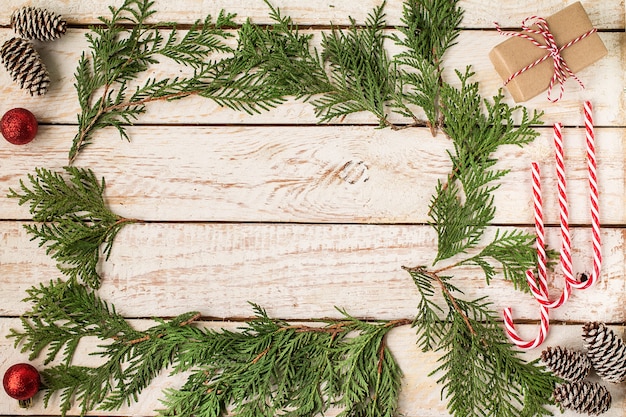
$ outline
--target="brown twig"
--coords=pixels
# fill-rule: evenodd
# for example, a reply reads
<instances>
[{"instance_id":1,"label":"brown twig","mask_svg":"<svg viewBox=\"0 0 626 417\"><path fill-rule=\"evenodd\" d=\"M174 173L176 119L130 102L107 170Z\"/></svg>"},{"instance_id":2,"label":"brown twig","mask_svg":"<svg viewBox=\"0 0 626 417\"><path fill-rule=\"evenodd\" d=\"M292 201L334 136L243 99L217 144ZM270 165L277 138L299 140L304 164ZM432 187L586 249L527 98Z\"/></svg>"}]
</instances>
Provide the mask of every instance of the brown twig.
<instances>
[{"instance_id":1,"label":"brown twig","mask_svg":"<svg viewBox=\"0 0 626 417\"><path fill-rule=\"evenodd\" d=\"M473 336L476 336L477 334L472 325L469 318L465 312L461 309L456 300L456 299L450 292L443 281L437 273L428 271L423 267L401 267L408 272L414 272L422 274L427 276L431 278L438 283L441 289L444 296L450 303L456 312L459 314ZM443 269L447 269L447 267Z\"/></svg>"},{"instance_id":2,"label":"brown twig","mask_svg":"<svg viewBox=\"0 0 626 417\"><path fill-rule=\"evenodd\" d=\"M179 324L180 327L183 327L188 325L197 320L201 317L201 313L198 313L196 314L187 320L184 321Z\"/></svg>"},{"instance_id":3,"label":"brown twig","mask_svg":"<svg viewBox=\"0 0 626 417\"><path fill-rule=\"evenodd\" d=\"M267 345L269 346L261 352L252 360L251 364L255 364L264 356L268 353L271 347L271 345Z\"/></svg>"},{"instance_id":4,"label":"brown twig","mask_svg":"<svg viewBox=\"0 0 626 417\"><path fill-rule=\"evenodd\" d=\"M194 90L192 91L186 91L155 97L147 97L139 101L119 103L115 105L104 107L104 100L102 101L98 111L86 128L81 129L79 138L76 142L75 146L76 152L69 160L69 166L73 163L78 156L79 150L86 137L92 129L100 117L104 114L113 110L121 109L135 106L139 106L150 102L159 101L165 101L197 94L202 90ZM107 84L104 91L103 97L105 97L110 85Z\"/></svg>"},{"instance_id":5,"label":"brown twig","mask_svg":"<svg viewBox=\"0 0 626 417\"><path fill-rule=\"evenodd\" d=\"M380 375L382 372L384 361L386 345L386 338L384 335L379 346L378 355L379 357L377 367L377 373Z\"/></svg>"},{"instance_id":6,"label":"brown twig","mask_svg":"<svg viewBox=\"0 0 626 417\"><path fill-rule=\"evenodd\" d=\"M143 336L143 337L131 340L126 342L126 344L130 345L134 345L142 342L150 340L150 335L146 334L148 335Z\"/></svg>"}]
</instances>

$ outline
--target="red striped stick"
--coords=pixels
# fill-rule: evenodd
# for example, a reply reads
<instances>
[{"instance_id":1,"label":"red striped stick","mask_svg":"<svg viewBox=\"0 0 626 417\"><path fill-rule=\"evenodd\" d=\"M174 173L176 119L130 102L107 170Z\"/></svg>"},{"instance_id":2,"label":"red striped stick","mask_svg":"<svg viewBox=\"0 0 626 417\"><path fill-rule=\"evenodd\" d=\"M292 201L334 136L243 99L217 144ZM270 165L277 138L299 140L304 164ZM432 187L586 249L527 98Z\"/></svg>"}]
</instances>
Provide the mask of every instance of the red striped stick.
<instances>
[{"instance_id":1,"label":"red striped stick","mask_svg":"<svg viewBox=\"0 0 626 417\"><path fill-rule=\"evenodd\" d=\"M536 236L537 257L538 259L537 265L539 276L539 288L531 270L526 272L527 277L527 281L535 298L540 302L540 327L537 335L534 340L526 341L522 339L516 331L510 306L504 309L504 323L506 332L515 345L522 349L532 349L542 344L549 331L549 314L548 307L541 302L549 303L548 297L547 278L547 256L545 250L545 232L543 220L543 209L541 189L540 172L539 165L533 161L532 166L533 200Z\"/></svg>"},{"instance_id":2,"label":"red striped stick","mask_svg":"<svg viewBox=\"0 0 626 417\"><path fill-rule=\"evenodd\" d=\"M593 270L588 280L584 282L579 282L572 278L571 285L575 288L580 289L584 289L588 288L597 282L600 274L602 261L600 228L599 209L599 193L597 179L597 163L595 155L595 138L592 113L592 105L589 101L585 101L583 110L585 122L586 134L587 162L590 193L590 207L592 223Z\"/></svg>"},{"instance_id":3,"label":"red striped stick","mask_svg":"<svg viewBox=\"0 0 626 417\"><path fill-rule=\"evenodd\" d=\"M504 308L504 324L507 333L514 344L521 349L532 349L537 347L543 343L549 331L549 310L547 307L540 305L540 325L538 333L534 340L526 341L520 337L515 328L515 325L512 316L511 307Z\"/></svg>"}]
</instances>

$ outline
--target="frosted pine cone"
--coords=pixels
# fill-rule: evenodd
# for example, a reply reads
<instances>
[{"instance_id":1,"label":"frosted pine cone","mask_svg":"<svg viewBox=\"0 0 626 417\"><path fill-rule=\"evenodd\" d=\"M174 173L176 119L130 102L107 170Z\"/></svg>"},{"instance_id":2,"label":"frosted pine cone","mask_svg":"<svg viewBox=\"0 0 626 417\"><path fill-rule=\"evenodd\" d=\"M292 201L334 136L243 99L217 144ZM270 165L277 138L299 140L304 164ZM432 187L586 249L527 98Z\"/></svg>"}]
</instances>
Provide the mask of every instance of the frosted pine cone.
<instances>
[{"instance_id":1,"label":"frosted pine cone","mask_svg":"<svg viewBox=\"0 0 626 417\"><path fill-rule=\"evenodd\" d=\"M626 345L622 339L614 332L603 324L596 322L590 322L583 325L583 341L584 345L587 350L587 355L597 374L606 381L616 383L622 382L626 380Z\"/></svg>"},{"instance_id":2,"label":"frosted pine cone","mask_svg":"<svg viewBox=\"0 0 626 417\"><path fill-rule=\"evenodd\" d=\"M12 38L5 42L0 49L0 58L8 71L15 82L19 83L20 87L29 91L31 95L44 95L47 91L50 80L48 72L38 53L28 41L20 38Z\"/></svg>"},{"instance_id":3,"label":"frosted pine cone","mask_svg":"<svg viewBox=\"0 0 626 417\"><path fill-rule=\"evenodd\" d=\"M47 41L56 39L62 36L66 31L66 21L62 20L61 17L44 9L29 7L22 7L14 12L11 17L11 25L17 34L22 38L31 39L42 41Z\"/></svg>"},{"instance_id":4,"label":"frosted pine cone","mask_svg":"<svg viewBox=\"0 0 626 417\"><path fill-rule=\"evenodd\" d=\"M560 385L556 387L553 394L555 401L567 409L571 409L580 413L587 413L590 415L598 415L608 411L611 405L611 396L607 388L595 382L582 381L580 382L573 382Z\"/></svg>"},{"instance_id":5,"label":"frosted pine cone","mask_svg":"<svg viewBox=\"0 0 626 417\"><path fill-rule=\"evenodd\" d=\"M583 380L589 372L591 364L588 358L584 353L557 346L558 347L549 347L541 353L541 359L554 374L570 382L575 382Z\"/></svg>"}]
</instances>

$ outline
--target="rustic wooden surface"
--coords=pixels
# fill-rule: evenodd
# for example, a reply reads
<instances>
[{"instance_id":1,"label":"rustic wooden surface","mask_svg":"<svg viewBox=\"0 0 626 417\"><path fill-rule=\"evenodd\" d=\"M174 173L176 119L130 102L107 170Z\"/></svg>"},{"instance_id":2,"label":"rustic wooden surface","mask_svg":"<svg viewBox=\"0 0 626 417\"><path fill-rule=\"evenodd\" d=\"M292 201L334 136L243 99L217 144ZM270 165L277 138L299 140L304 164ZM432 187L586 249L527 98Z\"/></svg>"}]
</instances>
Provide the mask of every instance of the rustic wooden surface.
<instances>
[{"instance_id":1,"label":"rustic wooden surface","mask_svg":"<svg viewBox=\"0 0 626 417\"><path fill-rule=\"evenodd\" d=\"M444 178L449 166L444 137L432 138L426 129L376 130L371 116L359 114L328 125L317 125L310 105L292 100L272 111L251 117L193 97L175 103L153 103L130 133L131 143L122 142L114 131L107 130L77 159L77 165L89 167L107 180L107 198L116 213L148 221L126 227L118 237L110 260L102 265L104 282L101 294L141 327L149 324L148 316L169 316L194 309L217 319L204 323L212 327L234 327L227 319L250 317L249 300L264 306L270 315L292 320L336 316L335 306L344 307L357 317L384 319L413 318L418 294L402 265L418 265L432 261L436 247L435 235L427 225L427 203L437 180ZM601 281L591 290L576 293L564 308L552 312L553 324L547 344L581 348L581 323L594 320L610 323L622 335L626 319L625 298L626 178L626 114L624 94L624 43L625 13L623 0L587 0L582 2L610 52L608 56L578 74L588 87L581 91L574 82L568 81L564 100L549 105L543 95L524 104L546 113L540 139L526 148L509 147L498 152L499 166L511 170L496 194L496 225L532 228L530 161L542 163L545 184L554 184L550 125L558 120L565 124L566 155L575 270L589 270L591 253L581 101L592 100L595 110L604 263ZM20 301L29 287L59 276L53 263L21 227L29 222L29 212L4 195L37 166L58 169L67 163L67 152L75 132L78 105L72 85L77 58L87 46L83 35L110 2L45 0L28 3L63 14L71 27L64 38L38 47L51 72L52 86L45 98L32 98L17 88L4 70L0 71L0 114L14 107L30 108L41 122L40 133L33 143L18 148L0 140L0 371L26 359L5 336L28 306ZM451 80L453 69L472 65L484 96L494 95L501 84L487 57L489 50L504 39L493 30L492 21L514 28L529 14L550 15L571 2L542 0L523 8L518 1L462 0L465 17L459 43L446 58L446 77ZM401 415L414 417L447 416L435 378L427 377L438 356L417 351L414 330L407 326L392 331L388 343L405 373L401 398ZM317 37L331 23L347 24L349 14L360 23L379 0L353 2L274 0L274 4ZM171 20L187 24L223 8L260 23L268 23L267 7L261 0L157 1L157 20ZM521 327L523 335L533 336L538 312L532 301L498 278L488 287L473 269L456 273L457 283L470 297L487 295L498 309L513 305L515 317L530 323ZM163 388L179 386L183 379L164 375L142 394L140 401L111 415L153 415ZM23 410L2 391L0 395L0 415L58 414L58 402ZM24 4L23 0L6 0L0 12L0 43L14 35L8 25L11 12ZM606 416L626 416L625 384L609 386L615 403ZM555 195L545 192L546 219L553 227L559 223ZM400 23L401 1L390 1L386 8L390 29ZM155 68L152 76L174 74L179 68L165 63ZM558 227L548 229L548 241L558 247ZM537 358L540 348L524 355ZM551 284L559 292L560 279Z\"/></svg>"}]
</instances>

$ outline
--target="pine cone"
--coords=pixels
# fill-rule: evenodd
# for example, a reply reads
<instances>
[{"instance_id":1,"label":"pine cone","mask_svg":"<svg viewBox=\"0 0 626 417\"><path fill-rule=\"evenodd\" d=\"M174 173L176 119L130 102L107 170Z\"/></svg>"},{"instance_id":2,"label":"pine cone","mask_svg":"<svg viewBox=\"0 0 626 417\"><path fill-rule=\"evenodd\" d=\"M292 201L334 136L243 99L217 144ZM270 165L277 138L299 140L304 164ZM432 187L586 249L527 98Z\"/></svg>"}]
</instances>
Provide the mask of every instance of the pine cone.
<instances>
[{"instance_id":1,"label":"pine cone","mask_svg":"<svg viewBox=\"0 0 626 417\"><path fill-rule=\"evenodd\" d=\"M66 21L62 20L60 16L54 14L44 9L29 7L23 7L14 11L11 17L11 25L17 34L22 38L31 39L42 41L47 41L59 38L66 32Z\"/></svg>"},{"instance_id":2,"label":"pine cone","mask_svg":"<svg viewBox=\"0 0 626 417\"><path fill-rule=\"evenodd\" d=\"M48 72L38 53L28 41L20 38L12 38L5 42L0 49L0 58L8 71L15 82L19 83L21 88L28 90L31 95L44 95L47 91L50 80Z\"/></svg>"},{"instance_id":3,"label":"pine cone","mask_svg":"<svg viewBox=\"0 0 626 417\"><path fill-rule=\"evenodd\" d=\"M580 382L572 382L557 386L553 392L554 400L565 408L573 410L582 413L587 413L590 415L598 415L607 411L611 405L611 395L607 388L595 382L582 381Z\"/></svg>"},{"instance_id":4,"label":"pine cone","mask_svg":"<svg viewBox=\"0 0 626 417\"><path fill-rule=\"evenodd\" d=\"M554 374L570 382L575 382L583 380L589 372L591 364L588 358L584 353L557 346L553 348L549 347L541 353L541 359Z\"/></svg>"},{"instance_id":5,"label":"pine cone","mask_svg":"<svg viewBox=\"0 0 626 417\"><path fill-rule=\"evenodd\" d=\"M597 374L606 381L616 383L622 382L626 380L626 345L622 339L614 332L601 323L595 322L590 322L583 325L583 339L584 345L587 350L587 355Z\"/></svg>"}]
</instances>

